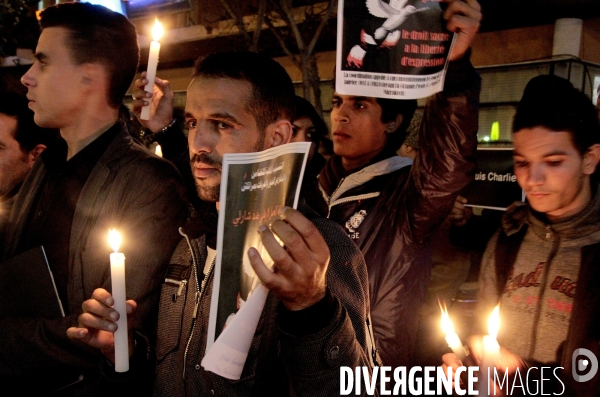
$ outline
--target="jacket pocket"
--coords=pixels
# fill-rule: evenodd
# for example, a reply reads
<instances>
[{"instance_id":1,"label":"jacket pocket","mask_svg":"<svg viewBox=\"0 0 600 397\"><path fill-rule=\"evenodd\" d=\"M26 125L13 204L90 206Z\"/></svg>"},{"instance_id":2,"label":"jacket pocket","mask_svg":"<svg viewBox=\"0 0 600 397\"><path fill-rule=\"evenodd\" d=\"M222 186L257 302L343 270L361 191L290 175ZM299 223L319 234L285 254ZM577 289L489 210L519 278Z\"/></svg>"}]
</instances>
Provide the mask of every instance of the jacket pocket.
<instances>
[{"instance_id":1,"label":"jacket pocket","mask_svg":"<svg viewBox=\"0 0 600 397\"><path fill-rule=\"evenodd\" d=\"M159 319L157 333L157 348L156 346L157 359L160 363L165 357L165 356L179 348L184 317L185 303L187 299L187 280L189 273L180 270L183 266L170 264L167 272L167 276L165 282L162 286L159 307Z\"/></svg>"}]
</instances>

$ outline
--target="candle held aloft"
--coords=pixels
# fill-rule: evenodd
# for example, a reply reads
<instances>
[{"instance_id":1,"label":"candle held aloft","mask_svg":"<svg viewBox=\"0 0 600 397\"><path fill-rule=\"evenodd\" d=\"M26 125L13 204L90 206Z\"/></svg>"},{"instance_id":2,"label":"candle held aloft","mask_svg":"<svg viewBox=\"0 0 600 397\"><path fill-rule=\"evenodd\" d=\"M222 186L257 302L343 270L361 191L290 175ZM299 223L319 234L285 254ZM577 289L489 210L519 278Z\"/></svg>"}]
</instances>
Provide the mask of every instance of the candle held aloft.
<instances>
[{"instance_id":1,"label":"candle held aloft","mask_svg":"<svg viewBox=\"0 0 600 397\"><path fill-rule=\"evenodd\" d=\"M164 157L163 156L161 145L157 144L155 148L155 154L160 157Z\"/></svg>"},{"instance_id":2,"label":"candle held aloft","mask_svg":"<svg viewBox=\"0 0 600 397\"><path fill-rule=\"evenodd\" d=\"M160 50L160 45L159 41L163 34L162 24L156 19L152 32L153 40L150 45L146 76L148 82L143 91L149 92L153 92L153 90ZM143 120L149 120L150 116L150 104L149 104L142 107L141 116L139 117Z\"/></svg>"},{"instance_id":3,"label":"candle held aloft","mask_svg":"<svg viewBox=\"0 0 600 397\"><path fill-rule=\"evenodd\" d=\"M127 324L126 301L125 264L125 258L124 254L118 252L121 241L121 235L114 229L109 231L109 242L114 252L110 254L111 275L112 287L112 294L114 301L113 308L118 312L120 316L117 322L117 329L114 334L115 354L115 372L127 372L129 369L129 353Z\"/></svg>"}]
</instances>

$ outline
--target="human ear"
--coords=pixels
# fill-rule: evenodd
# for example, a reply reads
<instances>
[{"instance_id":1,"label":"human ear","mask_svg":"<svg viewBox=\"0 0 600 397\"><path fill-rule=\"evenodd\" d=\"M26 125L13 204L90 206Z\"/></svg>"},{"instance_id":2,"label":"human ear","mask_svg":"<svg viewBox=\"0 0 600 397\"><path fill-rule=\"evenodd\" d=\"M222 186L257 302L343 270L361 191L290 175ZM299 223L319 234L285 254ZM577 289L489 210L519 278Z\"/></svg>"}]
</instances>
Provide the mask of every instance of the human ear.
<instances>
[{"instance_id":1,"label":"human ear","mask_svg":"<svg viewBox=\"0 0 600 397\"><path fill-rule=\"evenodd\" d=\"M43 150L47 147L46 146L42 144L37 144L33 149L28 152L27 159L28 166L31 167L34 163Z\"/></svg>"},{"instance_id":2,"label":"human ear","mask_svg":"<svg viewBox=\"0 0 600 397\"><path fill-rule=\"evenodd\" d=\"M583 172L588 175L590 175L594 173L596 169L597 165L600 160L600 144L595 144L590 146L584 154L583 159Z\"/></svg>"},{"instance_id":3,"label":"human ear","mask_svg":"<svg viewBox=\"0 0 600 397\"><path fill-rule=\"evenodd\" d=\"M279 120L267 127L267 132L272 138L272 142L266 142L267 144L266 148L276 147L288 143L291 139L293 134L293 130L292 125L288 120Z\"/></svg>"},{"instance_id":4,"label":"human ear","mask_svg":"<svg viewBox=\"0 0 600 397\"><path fill-rule=\"evenodd\" d=\"M386 133L391 133L397 130L398 128L401 124L403 120L403 116L402 114L398 114L394 119L386 123L386 130L385 128Z\"/></svg>"}]
</instances>

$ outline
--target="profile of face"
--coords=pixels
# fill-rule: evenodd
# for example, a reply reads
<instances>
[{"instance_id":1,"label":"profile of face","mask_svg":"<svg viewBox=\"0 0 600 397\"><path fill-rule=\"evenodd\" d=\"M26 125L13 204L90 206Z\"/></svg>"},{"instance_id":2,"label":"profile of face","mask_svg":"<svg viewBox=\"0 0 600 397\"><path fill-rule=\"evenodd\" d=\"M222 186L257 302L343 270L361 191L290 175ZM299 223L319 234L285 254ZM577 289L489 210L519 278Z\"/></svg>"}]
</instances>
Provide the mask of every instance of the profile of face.
<instances>
[{"instance_id":1,"label":"profile of face","mask_svg":"<svg viewBox=\"0 0 600 397\"><path fill-rule=\"evenodd\" d=\"M376 98L345 95L334 93L332 101L331 119L333 147L335 154L342 157L342 165L347 169L357 168L366 164L383 150L387 142L387 134L392 132L397 128L398 123L385 123L381 120L382 109Z\"/></svg>"},{"instance_id":2,"label":"profile of face","mask_svg":"<svg viewBox=\"0 0 600 397\"><path fill-rule=\"evenodd\" d=\"M51 27L43 29L36 48L35 61L28 71L22 76L21 81L27 88L28 92L29 106L35 113L34 120L40 126L50 128L62 128L68 125L73 119L79 115L85 98L87 85L85 74L85 65L77 65L73 62L69 47L67 46L68 29L60 27Z\"/></svg>"},{"instance_id":3,"label":"profile of face","mask_svg":"<svg viewBox=\"0 0 600 397\"><path fill-rule=\"evenodd\" d=\"M514 170L518 183L525 192L530 206L536 211L546 214L549 220L553 221L579 213L588 203L591 198L591 190L590 177L593 173L600 158L600 145L594 145L582 156L575 146L573 142L571 133L563 131L553 131L543 127L521 129L513 134L514 155Z\"/></svg>"},{"instance_id":4,"label":"profile of face","mask_svg":"<svg viewBox=\"0 0 600 397\"><path fill-rule=\"evenodd\" d=\"M247 106L252 94L252 85L246 81L227 78L213 78L195 77L188 87L185 111L185 119L189 132L188 139L191 166L199 197L205 201L217 202L219 198L223 155L227 153L240 153L255 152L281 143L273 132L274 125L269 125L264 131L260 131L253 115L249 111ZM284 139L289 141L290 132Z\"/></svg>"},{"instance_id":5,"label":"profile of face","mask_svg":"<svg viewBox=\"0 0 600 397\"><path fill-rule=\"evenodd\" d=\"M24 180L35 158L21 148L20 144L14 138L17 127L17 118L0 113L0 201L1 201L11 196Z\"/></svg>"}]
</instances>

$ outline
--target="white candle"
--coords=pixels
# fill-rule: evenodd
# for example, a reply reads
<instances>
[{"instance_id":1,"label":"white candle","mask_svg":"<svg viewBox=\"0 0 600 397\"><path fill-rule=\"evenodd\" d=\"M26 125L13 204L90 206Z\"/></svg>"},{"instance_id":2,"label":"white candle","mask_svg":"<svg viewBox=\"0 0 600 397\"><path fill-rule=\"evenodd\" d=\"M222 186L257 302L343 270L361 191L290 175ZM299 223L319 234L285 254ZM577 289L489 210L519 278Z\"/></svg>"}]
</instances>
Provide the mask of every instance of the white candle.
<instances>
[{"instance_id":1,"label":"white candle","mask_svg":"<svg viewBox=\"0 0 600 397\"><path fill-rule=\"evenodd\" d=\"M459 337L454 331L453 323L452 323L446 310L445 310L440 303L440 308L442 313L441 322L442 329L445 334L445 339L449 346L452 350L455 355L462 361L466 356L465 349Z\"/></svg>"},{"instance_id":2,"label":"white candle","mask_svg":"<svg viewBox=\"0 0 600 397\"><path fill-rule=\"evenodd\" d=\"M160 157L163 157L162 149L160 145L158 143L155 148L155 154Z\"/></svg>"},{"instance_id":3,"label":"white candle","mask_svg":"<svg viewBox=\"0 0 600 397\"><path fill-rule=\"evenodd\" d=\"M499 355L500 347L496 339L499 328L499 306L496 306L489 318L488 323L488 335L485 335L483 339L483 353L479 376L479 386L478 391L480 396L484 396L495 395L493 382L490 382L490 375L493 380L493 371Z\"/></svg>"},{"instance_id":4,"label":"white candle","mask_svg":"<svg viewBox=\"0 0 600 397\"><path fill-rule=\"evenodd\" d=\"M121 241L121 235L114 229L109 231L109 241L111 246L115 252L110 254L112 289L112 294L114 301L113 307L120 315L119 319L117 323L118 328L114 334L115 356L115 372L127 372L129 369L129 353L127 324L126 301L125 264L125 258L124 254L118 252Z\"/></svg>"},{"instance_id":5,"label":"white candle","mask_svg":"<svg viewBox=\"0 0 600 397\"><path fill-rule=\"evenodd\" d=\"M153 92L154 82L156 75L158 61L160 48L160 44L158 41L161 37L163 33L162 25L156 18L152 32L153 40L150 45L149 55L146 78L148 82L144 90L147 92ZM141 116L139 117L143 120L149 120L150 116L150 104L142 107Z\"/></svg>"}]
</instances>

